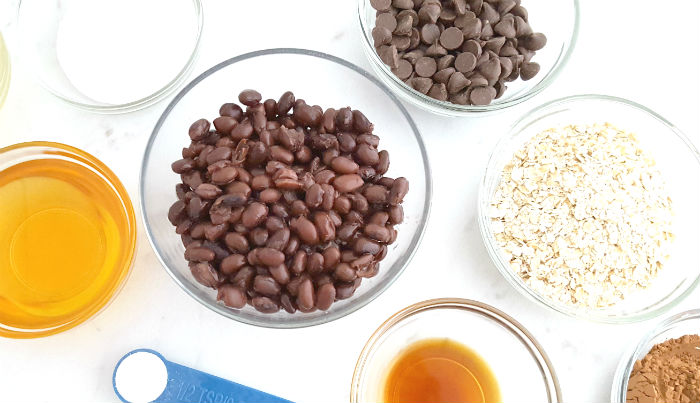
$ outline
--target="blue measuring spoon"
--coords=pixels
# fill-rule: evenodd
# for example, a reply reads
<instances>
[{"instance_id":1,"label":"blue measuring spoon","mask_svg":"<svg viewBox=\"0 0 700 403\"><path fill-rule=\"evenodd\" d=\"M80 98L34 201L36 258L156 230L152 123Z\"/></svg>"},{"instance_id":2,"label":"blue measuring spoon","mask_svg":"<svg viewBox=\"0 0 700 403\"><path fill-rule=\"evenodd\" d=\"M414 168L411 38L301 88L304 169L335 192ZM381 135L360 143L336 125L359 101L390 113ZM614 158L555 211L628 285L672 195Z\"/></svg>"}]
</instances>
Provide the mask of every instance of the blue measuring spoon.
<instances>
[{"instance_id":1,"label":"blue measuring spoon","mask_svg":"<svg viewBox=\"0 0 700 403\"><path fill-rule=\"evenodd\" d=\"M114 370L112 382L116 394L121 401L127 403L148 402L152 401L158 403L179 403L183 402L202 403L291 403L291 402L273 395L184 366L168 361L158 352L148 349L137 349L128 353L119 360Z\"/></svg>"}]
</instances>

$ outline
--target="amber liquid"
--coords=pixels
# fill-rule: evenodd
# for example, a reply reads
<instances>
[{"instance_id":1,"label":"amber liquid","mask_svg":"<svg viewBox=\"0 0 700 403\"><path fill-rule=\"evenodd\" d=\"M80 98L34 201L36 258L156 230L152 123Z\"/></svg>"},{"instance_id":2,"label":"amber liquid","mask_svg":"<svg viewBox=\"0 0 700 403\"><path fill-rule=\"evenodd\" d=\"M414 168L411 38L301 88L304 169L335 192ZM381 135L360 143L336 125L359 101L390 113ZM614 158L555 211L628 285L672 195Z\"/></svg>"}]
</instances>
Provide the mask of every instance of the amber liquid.
<instances>
[{"instance_id":1,"label":"amber liquid","mask_svg":"<svg viewBox=\"0 0 700 403\"><path fill-rule=\"evenodd\" d=\"M500 391L497 382L488 365L476 352L457 342L447 339L427 339L412 344L397 357L391 367L384 383L383 403L457 403L461 402L478 403L501 403Z\"/></svg>"},{"instance_id":2,"label":"amber liquid","mask_svg":"<svg viewBox=\"0 0 700 403\"><path fill-rule=\"evenodd\" d=\"M33 329L48 329L75 321L80 322L103 306L119 285L126 274L133 250L129 245L129 220L114 191L104 179L88 168L77 163L56 159L40 159L17 164L0 172L0 326L0 335L7 334L8 328Z\"/></svg>"}]
</instances>

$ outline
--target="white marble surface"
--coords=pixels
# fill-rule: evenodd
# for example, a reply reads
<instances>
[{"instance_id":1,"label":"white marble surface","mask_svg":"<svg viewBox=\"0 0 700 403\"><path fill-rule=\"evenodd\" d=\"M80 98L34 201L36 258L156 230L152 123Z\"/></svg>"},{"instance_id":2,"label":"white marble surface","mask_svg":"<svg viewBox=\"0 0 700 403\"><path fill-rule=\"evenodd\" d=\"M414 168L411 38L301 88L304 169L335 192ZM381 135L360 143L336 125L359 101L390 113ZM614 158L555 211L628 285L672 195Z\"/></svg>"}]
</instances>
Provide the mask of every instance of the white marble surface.
<instances>
[{"instance_id":1,"label":"white marble surface","mask_svg":"<svg viewBox=\"0 0 700 403\"><path fill-rule=\"evenodd\" d=\"M411 303L434 297L465 297L489 303L515 317L537 337L550 356L559 377L564 400L571 402L608 402L613 372L624 351L659 319L631 325L603 325L574 320L552 312L525 299L506 283L489 260L480 238L475 217L477 183L496 137L526 110L546 101L567 94L601 92L633 99L661 113L700 145L700 57L699 2L691 0L641 1L584 0L582 12L582 27L575 55L555 85L522 106L485 119L443 118L409 107L425 139L434 175L433 211L422 245L404 274L387 292L362 310L329 324L301 330L271 330L239 324L206 310L180 290L159 265L140 227L138 255L127 285L106 310L82 326L62 334L36 340L0 340L0 401L116 401L110 382L115 362L126 352L139 347L155 348L171 360L299 401L347 401L356 358L368 337L385 318ZM354 1L249 1L205 0L205 34L195 74L224 59L247 51L275 47L302 47L330 53L370 69L362 52ZM127 115L103 116L72 109L38 87L16 59L10 95L0 113L0 147L28 140L51 140L72 144L98 156L118 174L136 203L140 157L150 131L166 102ZM449 173L457 158L467 181L454 188ZM699 289L671 312L700 307ZM12 47L12 25L4 27ZM698 271L698 261L687 263Z\"/></svg>"}]
</instances>

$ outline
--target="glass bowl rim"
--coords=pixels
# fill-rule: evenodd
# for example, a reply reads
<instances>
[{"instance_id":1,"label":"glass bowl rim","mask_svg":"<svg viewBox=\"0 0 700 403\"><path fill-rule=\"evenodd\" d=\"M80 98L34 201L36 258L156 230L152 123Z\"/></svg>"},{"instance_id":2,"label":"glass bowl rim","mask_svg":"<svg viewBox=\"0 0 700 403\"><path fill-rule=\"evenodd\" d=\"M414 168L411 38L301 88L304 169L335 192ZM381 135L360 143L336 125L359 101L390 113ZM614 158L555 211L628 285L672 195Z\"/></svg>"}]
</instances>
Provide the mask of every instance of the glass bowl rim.
<instances>
[{"instance_id":1,"label":"glass bowl rim","mask_svg":"<svg viewBox=\"0 0 700 403\"><path fill-rule=\"evenodd\" d=\"M362 12L370 0L359 0L357 9L359 22L359 28L361 32L363 48L373 68L384 77L388 78L392 88L412 103L428 111L459 116L468 116L474 113L481 113L499 111L526 101L538 94L551 85L559 76L570 60L577 43L580 27L580 9L579 0L568 0L573 2L574 19L571 34L568 38L568 44L563 56L558 59L541 82L519 96L505 101L493 102L488 105L460 105L445 101L439 101L416 91L402 81L383 63L374 49L373 40L366 32L372 32L368 28Z\"/></svg>"},{"instance_id":2,"label":"glass bowl rim","mask_svg":"<svg viewBox=\"0 0 700 403\"><path fill-rule=\"evenodd\" d=\"M700 309L691 309L671 316L660 322L645 334L636 345L627 350L620 360L613 377L613 382L611 392L611 402L622 403L626 402L626 396L629 378L634 365L638 359L643 358L642 352L645 356L649 349L651 341L662 333L671 328L675 325L690 320L695 320L700 319Z\"/></svg>"},{"instance_id":3,"label":"glass bowl rim","mask_svg":"<svg viewBox=\"0 0 700 403\"><path fill-rule=\"evenodd\" d=\"M128 254L124 265L118 269L123 277L114 289L109 293L102 295L88 312L89 313L78 319L73 319L65 323L48 328L40 329L30 329L20 328L0 329L0 336L12 338L37 338L49 336L69 330L82 324L94 318L106 309L119 293L129 278L135 261L137 236L137 222L132 202L124 186L117 176L106 164L90 153L76 147L57 142L45 141L32 141L13 144L0 149L0 156L13 151L46 148L68 152L71 156L63 156L71 161L76 161L83 164L88 163L93 170L97 170L102 180L110 186L124 211L129 229L129 240L125 243ZM14 166L14 160L9 160L10 166Z\"/></svg>"},{"instance_id":4,"label":"glass bowl rim","mask_svg":"<svg viewBox=\"0 0 700 403\"><path fill-rule=\"evenodd\" d=\"M53 95L76 108L89 111L106 114L115 114L131 112L143 109L156 103L175 91L184 81L192 70L199 54L204 24L204 14L201 0L191 0L195 8L195 15L197 27L196 41L186 62L176 75L164 86L155 92L140 99L121 104L107 105L93 104L74 100L55 89L48 83L39 77L36 66L29 66L35 79L42 87ZM28 0L20 0L17 9L17 16L18 26L21 25L21 9L22 3ZM24 42L24 38L20 36L18 40L20 44ZM21 64L27 64L22 60L20 60ZM23 54L23 50L18 53Z\"/></svg>"},{"instance_id":5,"label":"glass bowl rim","mask_svg":"<svg viewBox=\"0 0 700 403\"><path fill-rule=\"evenodd\" d=\"M387 290L400 276L409 264L416 252L424 236L432 205L432 176L427 151L419 131L411 116L395 95L381 82L363 69L348 61L322 52L297 48L272 48L245 53L225 60L203 72L183 88L170 102L159 118L150 136L146 146L141 166L139 182L141 215L147 237L160 264L180 288L192 298L210 310L225 317L245 324L268 328L285 329L310 327L327 323L351 314L367 305ZM248 318L238 315L232 310L215 303L210 303L196 295L165 262L162 254L155 241L149 220L146 214L145 185L145 172L155 140L163 124L173 109L187 93L205 79L227 66L256 57L270 55L296 55L312 57L337 64L356 72L376 86L396 105L410 127L419 148L424 166L425 194L422 213L417 229L399 270L376 289L375 293L360 304L350 304L345 309L338 311L329 310L327 315L310 320L302 320L288 323L265 320L263 316L257 318Z\"/></svg>"},{"instance_id":6,"label":"glass bowl rim","mask_svg":"<svg viewBox=\"0 0 700 403\"><path fill-rule=\"evenodd\" d=\"M490 227L490 220L486 206L493 195L486 194L489 180L496 175L500 175L500 171L494 172L499 167L495 165L495 161L512 137L524 128L546 117L550 114L539 116L542 111L554 107L585 101L599 101L616 103L640 112L661 123L682 142L695 159L698 164L696 168L700 168L700 153L690 139L669 121L650 109L636 102L620 97L598 94L577 94L551 100L528 111L518 118L500 138L493 147L487 162L478 190L478 219L481 238L493 263L504 278L516 289L530 300L570 317L601 323L621 324L626 323L632 323L655 318L673 308L692 292L700 283L700 272L683 292L659 307L638 313L614 316L586 313L582 311L559 304L555 304L537 293L524 283L520 277L513 273L502 260L499 247L494 242Z\"/></svg>"},{"instance_id":7,"label":"glass bowl rim","mask_svg":"<svg viewBox=\"0 0 700 403\"><path fill-rule=\"evenodd\" d=\"M561 402L562 398L560 384L554 368L547 354L541 345L531 333L519 322L509 315L498 309L485 303L469 299L459 298L437 298L416 303L400 310L384 321L373 333L365 344L358 358L353 374L350 393L350 403L360 403L360 394L362 390L365 366L369 363L368 359L370 354L378 347L377 343L383 336L401 322L414 316L431 310L456 309L478 314L492 321L498 322L524 343L525 348L529 349L533 359L538 363L543 372L544 382L550 401Z\"/></svg>"}]
</instances>

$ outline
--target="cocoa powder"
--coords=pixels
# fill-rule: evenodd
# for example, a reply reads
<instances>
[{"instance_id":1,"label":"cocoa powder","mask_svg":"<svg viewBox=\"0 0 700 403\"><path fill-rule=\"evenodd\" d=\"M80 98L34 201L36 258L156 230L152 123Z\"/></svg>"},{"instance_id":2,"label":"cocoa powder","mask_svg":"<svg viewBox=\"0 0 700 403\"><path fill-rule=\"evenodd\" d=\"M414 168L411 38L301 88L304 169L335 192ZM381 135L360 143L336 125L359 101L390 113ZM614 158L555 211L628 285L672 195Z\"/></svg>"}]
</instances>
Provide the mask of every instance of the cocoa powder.
<instances>
[{"instance_id":1,"label":"cocoa powder","mask_svg":"<svg viewBox=\"0 0 700 403\"><path fill-rule=\"evenodd\" d=\"M700 402L700 335L687 335L676 339L671 339L654 346L645 357L635 363L628 384L626 402L631 403L691 403Z\"/></svg>"}]
</instances>

